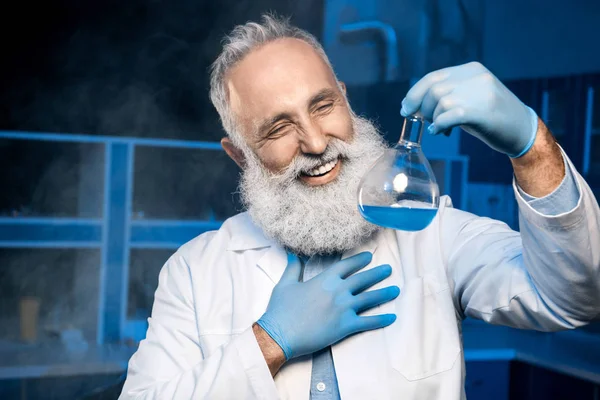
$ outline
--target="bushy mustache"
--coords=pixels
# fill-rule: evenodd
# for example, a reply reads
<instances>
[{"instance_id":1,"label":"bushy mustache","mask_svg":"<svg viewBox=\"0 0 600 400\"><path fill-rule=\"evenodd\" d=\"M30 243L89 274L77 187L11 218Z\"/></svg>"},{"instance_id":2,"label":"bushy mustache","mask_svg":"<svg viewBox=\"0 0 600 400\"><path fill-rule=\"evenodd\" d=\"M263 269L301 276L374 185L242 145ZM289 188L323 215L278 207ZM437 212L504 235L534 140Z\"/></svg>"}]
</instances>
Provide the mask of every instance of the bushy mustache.
<instances>
[{"instance_id":1,"label":"bushy mustache","mask_svg":"<svg viewBox=\"0 0 600 400\"><path fill-rule=\"evenodd\" d=\"M350 149L351 145L338 138L332 138L328 144L325 150L322 154L316 155L300 153L294 158L284 171L277 174L273 174L272 178L282 184L288 183L292 183L302 175L314 169L331 161L348 158L350 154Z\"/></svg>"}]
</instances>

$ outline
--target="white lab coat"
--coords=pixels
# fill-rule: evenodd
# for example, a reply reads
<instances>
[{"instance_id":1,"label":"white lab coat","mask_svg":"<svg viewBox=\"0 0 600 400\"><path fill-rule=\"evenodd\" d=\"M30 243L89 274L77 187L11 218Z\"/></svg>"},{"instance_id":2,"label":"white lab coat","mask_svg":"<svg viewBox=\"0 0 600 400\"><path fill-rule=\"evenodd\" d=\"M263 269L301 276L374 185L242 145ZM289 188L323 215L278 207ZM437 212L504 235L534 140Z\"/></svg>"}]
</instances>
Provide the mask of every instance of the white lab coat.
<instances>
[{"instance_id":1,"label":"white lab coat","mask_svg":"<svg viewBox=\"0 0 600 400\"><path fill-rule=\"evenodd\" d=\"M402 289L397 299L368 311L364 314L397 313L397 321L388 327L355 335L331 346L342 400L387 399L464 399L465 367L461 336L461 320L466 316L508 326L546 331L569 329L583 325L598 314L600 309L600 210L587 184L568 161L581 195L579 203L571 212L551 217L539 214L522 199L513 184L519 208L521 233L512 231L504 223L452 208L450 199L443 196L437 217L427 229L414 233L386 230L364 246L347 253L345 257L365 250L373 252L373 261L366 269L386 263L393 267L392 276L372 289L395 284ZM266 238L243 212L226 221L219 230L205 233L180 248L168 261L161 272L147 336L131 359L121 399L309 399L311 356L305 356L285 364L273 381L250 326L265 312L272 290L286 266L286 254L281 248Z\"/></svg>"}]
</instances>

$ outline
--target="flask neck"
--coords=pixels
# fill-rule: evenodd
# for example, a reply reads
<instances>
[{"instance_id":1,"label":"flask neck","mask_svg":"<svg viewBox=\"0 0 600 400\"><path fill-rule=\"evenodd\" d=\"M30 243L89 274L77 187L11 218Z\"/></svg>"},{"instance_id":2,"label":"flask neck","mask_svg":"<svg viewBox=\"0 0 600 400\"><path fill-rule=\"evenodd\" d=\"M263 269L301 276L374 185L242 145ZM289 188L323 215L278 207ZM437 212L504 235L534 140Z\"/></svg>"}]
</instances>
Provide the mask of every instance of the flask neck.
<instances>
[{"instance_id":1,"label":"flask neck","mask_svg":"<svg viewBox=\"0 0 600 400\"><path fill-rule=\"evenodd\" d=\"M424 127L424 120L420 117L412 115L405 118L403 124L402 131L400 137L399 143L403 143L407 144L420 146Z\"/></svg>"}]
</instances>

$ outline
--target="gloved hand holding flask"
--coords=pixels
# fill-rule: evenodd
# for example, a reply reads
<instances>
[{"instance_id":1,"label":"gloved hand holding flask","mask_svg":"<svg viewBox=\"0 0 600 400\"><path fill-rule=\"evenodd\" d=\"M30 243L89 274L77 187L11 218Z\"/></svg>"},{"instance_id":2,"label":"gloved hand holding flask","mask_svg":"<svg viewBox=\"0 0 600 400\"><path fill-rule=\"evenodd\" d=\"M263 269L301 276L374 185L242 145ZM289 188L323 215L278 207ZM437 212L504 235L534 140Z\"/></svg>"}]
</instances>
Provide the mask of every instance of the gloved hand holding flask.
<instances>
[{"instance_id":1,"label":"gloved hand holding flask","mask_svg":"<svg viewBox=\"0 0 600 400\"><path fill-rule=\"evenodd\" d=\"M404 117L417 113L433 123L428 128L430 133L439 134L457 126L481 140L492 148L513 158L517 158L527 153L534 143L538 126L538 118L535 112L524 104L495 77L492 73L479 63L473 62L467 64L446 68L432 72L421 79L410 89L402 103L401 113Z\"/></svg>"}]
</instances>

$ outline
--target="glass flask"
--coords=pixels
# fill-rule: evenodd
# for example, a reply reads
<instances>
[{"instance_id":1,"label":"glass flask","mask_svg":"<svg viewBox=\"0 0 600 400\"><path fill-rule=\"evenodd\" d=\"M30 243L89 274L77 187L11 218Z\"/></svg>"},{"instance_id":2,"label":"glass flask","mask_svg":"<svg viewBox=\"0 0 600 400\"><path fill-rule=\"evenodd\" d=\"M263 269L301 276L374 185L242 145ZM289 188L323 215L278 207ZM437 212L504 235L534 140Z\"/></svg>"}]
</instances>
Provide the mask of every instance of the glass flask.
<instances>
[{"instance_id":1,"label":"glass flask","mask_svg":"<svg viewBox=\"0 0 600 400\"><path fill-rule=\"evenodd\" d=\"M421 148L421 142L424 125L424 121L420 116L405 117L399 143L386 151L363 177L358 188L358 207L361 214L367 221L385 227L406 231L418 231L427 227L435 217L439 206L439 188L432 169Z\"/></svg>"}]
</instances>

